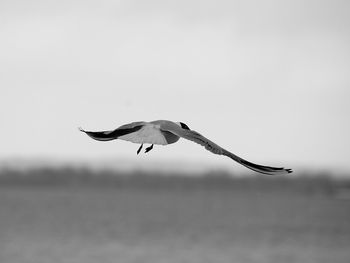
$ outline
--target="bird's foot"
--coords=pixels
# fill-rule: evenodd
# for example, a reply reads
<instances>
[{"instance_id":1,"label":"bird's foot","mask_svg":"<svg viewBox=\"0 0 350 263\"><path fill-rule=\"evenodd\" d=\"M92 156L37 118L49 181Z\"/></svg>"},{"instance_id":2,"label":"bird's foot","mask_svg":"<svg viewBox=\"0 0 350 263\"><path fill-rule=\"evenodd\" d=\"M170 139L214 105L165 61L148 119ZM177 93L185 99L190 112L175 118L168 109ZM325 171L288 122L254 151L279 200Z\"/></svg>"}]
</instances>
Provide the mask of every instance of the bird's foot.
<instances>
[{"instance_id":1,"label":"bird's foot","mask_svg":"<svg viewBox=\"0 0 350 263\"><path fill-rule=\"evenodd\" d=\"M146 153L153 149L153 143L152 145L148 147L145 149L145 153Z\"/></svg>"},{"instance_id":2,"label":"bird's foot","mask_svg":"<svg viewBox=\"0 0 350 263\"><path fill-rule=\"evenodd\" d=\"M137 153L138 154L139 154L143 146L143 144L140 144L142 145L138 148Z\"/></svg>"}]
</instances>

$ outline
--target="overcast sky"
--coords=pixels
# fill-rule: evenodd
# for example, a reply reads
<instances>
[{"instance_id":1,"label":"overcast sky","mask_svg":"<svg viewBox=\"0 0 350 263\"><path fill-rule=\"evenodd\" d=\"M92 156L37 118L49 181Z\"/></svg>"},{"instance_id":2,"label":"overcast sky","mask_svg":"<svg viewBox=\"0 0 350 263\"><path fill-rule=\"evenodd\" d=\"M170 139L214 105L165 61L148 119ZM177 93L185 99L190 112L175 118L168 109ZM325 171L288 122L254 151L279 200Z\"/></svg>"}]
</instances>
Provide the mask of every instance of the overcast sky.
<instances>
[{"instance_id":1,"label":"overcast sky","mask_svg":"<svg viewBox=\"0 0 350 263\"><path fill-rule=\"evenodd\" d=\"M146 155L136 156L138 145L120 141L106 143L96 142L78 132L77 127L81 126L88 130L109 130L131 121L166 119L183 122L225 148L251 161L272 166L302 167L335 169L340 168L350 170L350 15L350 2L330 0L251 1L47 1L1 0L0 8L0 159L15 158L52 158L76 160L80 159L125 158L140 162L184 160L240 169L230 159L213 155L197 145L184 140L168 147L159 146Z\"/></svg>"}]
</instances>

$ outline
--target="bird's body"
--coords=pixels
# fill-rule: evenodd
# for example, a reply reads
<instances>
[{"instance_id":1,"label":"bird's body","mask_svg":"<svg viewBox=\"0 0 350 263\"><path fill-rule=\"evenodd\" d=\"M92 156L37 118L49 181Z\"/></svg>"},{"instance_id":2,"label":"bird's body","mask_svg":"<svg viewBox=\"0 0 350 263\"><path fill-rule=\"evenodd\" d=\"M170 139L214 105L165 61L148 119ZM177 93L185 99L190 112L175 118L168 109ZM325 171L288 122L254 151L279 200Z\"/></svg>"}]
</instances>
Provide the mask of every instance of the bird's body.
<instances>
[{"instance_id":1,"label":"bird's body","mask_svg":"<svg viewBox=\"0 0 350 263\"><path fill-rule=\"evenodd\" d=\"M141 124L141 128L135 132L131 133L119 137L117 138L135 143L146 143L160 145L165 145L177 142L180 138L180 137L172 133L165 130L164 127L165 125L169 125L168 121L154 121L149 123L145 122L141 123L142 122L131 123L130 126L136 125L137 128Z\"/></svg>"},{"instance_id":2,"label":"bird's body","mask_svg":"<svg viewBox=\"0 0 350 263\"><path fill-rule=\"evenodd\" d=\"M142 121L125 124L114 130L110 131L101 131L97 132L87 131L80 129L92 138L101 141L108 141L116 139L119 139L135 143L142 144L136 153L139 153L144 143L152 144L150 147L146 148L146 152L150 151L153 147L154 144L159 145L168 145L177 142L181 137L195 142L203 146L208 150L215 154L224 155L257 172L274 175L279 174L292 173L291 169L280 168L258 165L245 160L226 150L195 131L190 129L187 125L181 122L178 123L166 120L156 120L158 121L146 122Z\"/></svg>"}]
</instances>

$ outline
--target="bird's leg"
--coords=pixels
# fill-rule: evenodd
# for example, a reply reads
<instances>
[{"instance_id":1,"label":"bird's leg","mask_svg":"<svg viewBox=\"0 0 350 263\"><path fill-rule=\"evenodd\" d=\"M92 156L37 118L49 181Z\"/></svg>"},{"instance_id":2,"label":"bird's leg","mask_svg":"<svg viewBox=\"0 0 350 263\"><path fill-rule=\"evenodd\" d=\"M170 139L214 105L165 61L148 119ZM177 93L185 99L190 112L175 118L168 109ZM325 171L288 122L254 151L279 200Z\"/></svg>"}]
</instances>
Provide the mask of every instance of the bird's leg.
<instances>
[{"instance_id":1,"label":"bird's leg","mask_svg":"<svg viewBox=\"0 0 350 263\"><path fill-rule=\"evenodd\" d=\"M146 153L153 149L153 143L152 145L148 147L145 149L145 153Z\"/></svg>"},{"instance_id":2,"label":"bird's leg","mask_svg":"<svg viewBox=\"0 0 350 263\"><path fill-rule=\"evenodd\" d=\"M137 152L137 154L139 154L143 146L143 142L138 149Z\"/></svg>"}]
</instances>

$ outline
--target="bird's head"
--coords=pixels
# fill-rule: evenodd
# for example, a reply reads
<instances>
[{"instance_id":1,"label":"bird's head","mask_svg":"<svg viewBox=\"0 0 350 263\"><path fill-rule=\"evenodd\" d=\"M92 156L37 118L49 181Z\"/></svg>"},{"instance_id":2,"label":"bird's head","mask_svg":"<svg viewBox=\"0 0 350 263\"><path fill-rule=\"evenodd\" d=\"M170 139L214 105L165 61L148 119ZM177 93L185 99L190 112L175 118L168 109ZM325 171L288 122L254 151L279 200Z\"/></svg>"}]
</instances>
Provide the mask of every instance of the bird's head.
<instances>
[{"instance_id":1,"label":"bird's head","mask_svg":"<svg viewBox=\"0 0 350 263\"><path fill-rule=\"evenodd\" d=\"M191 130L190 129L185 123L181 122L177 122L176 124L177 124L182 128L187 130Z\"/></svg>"}]
</instances>

